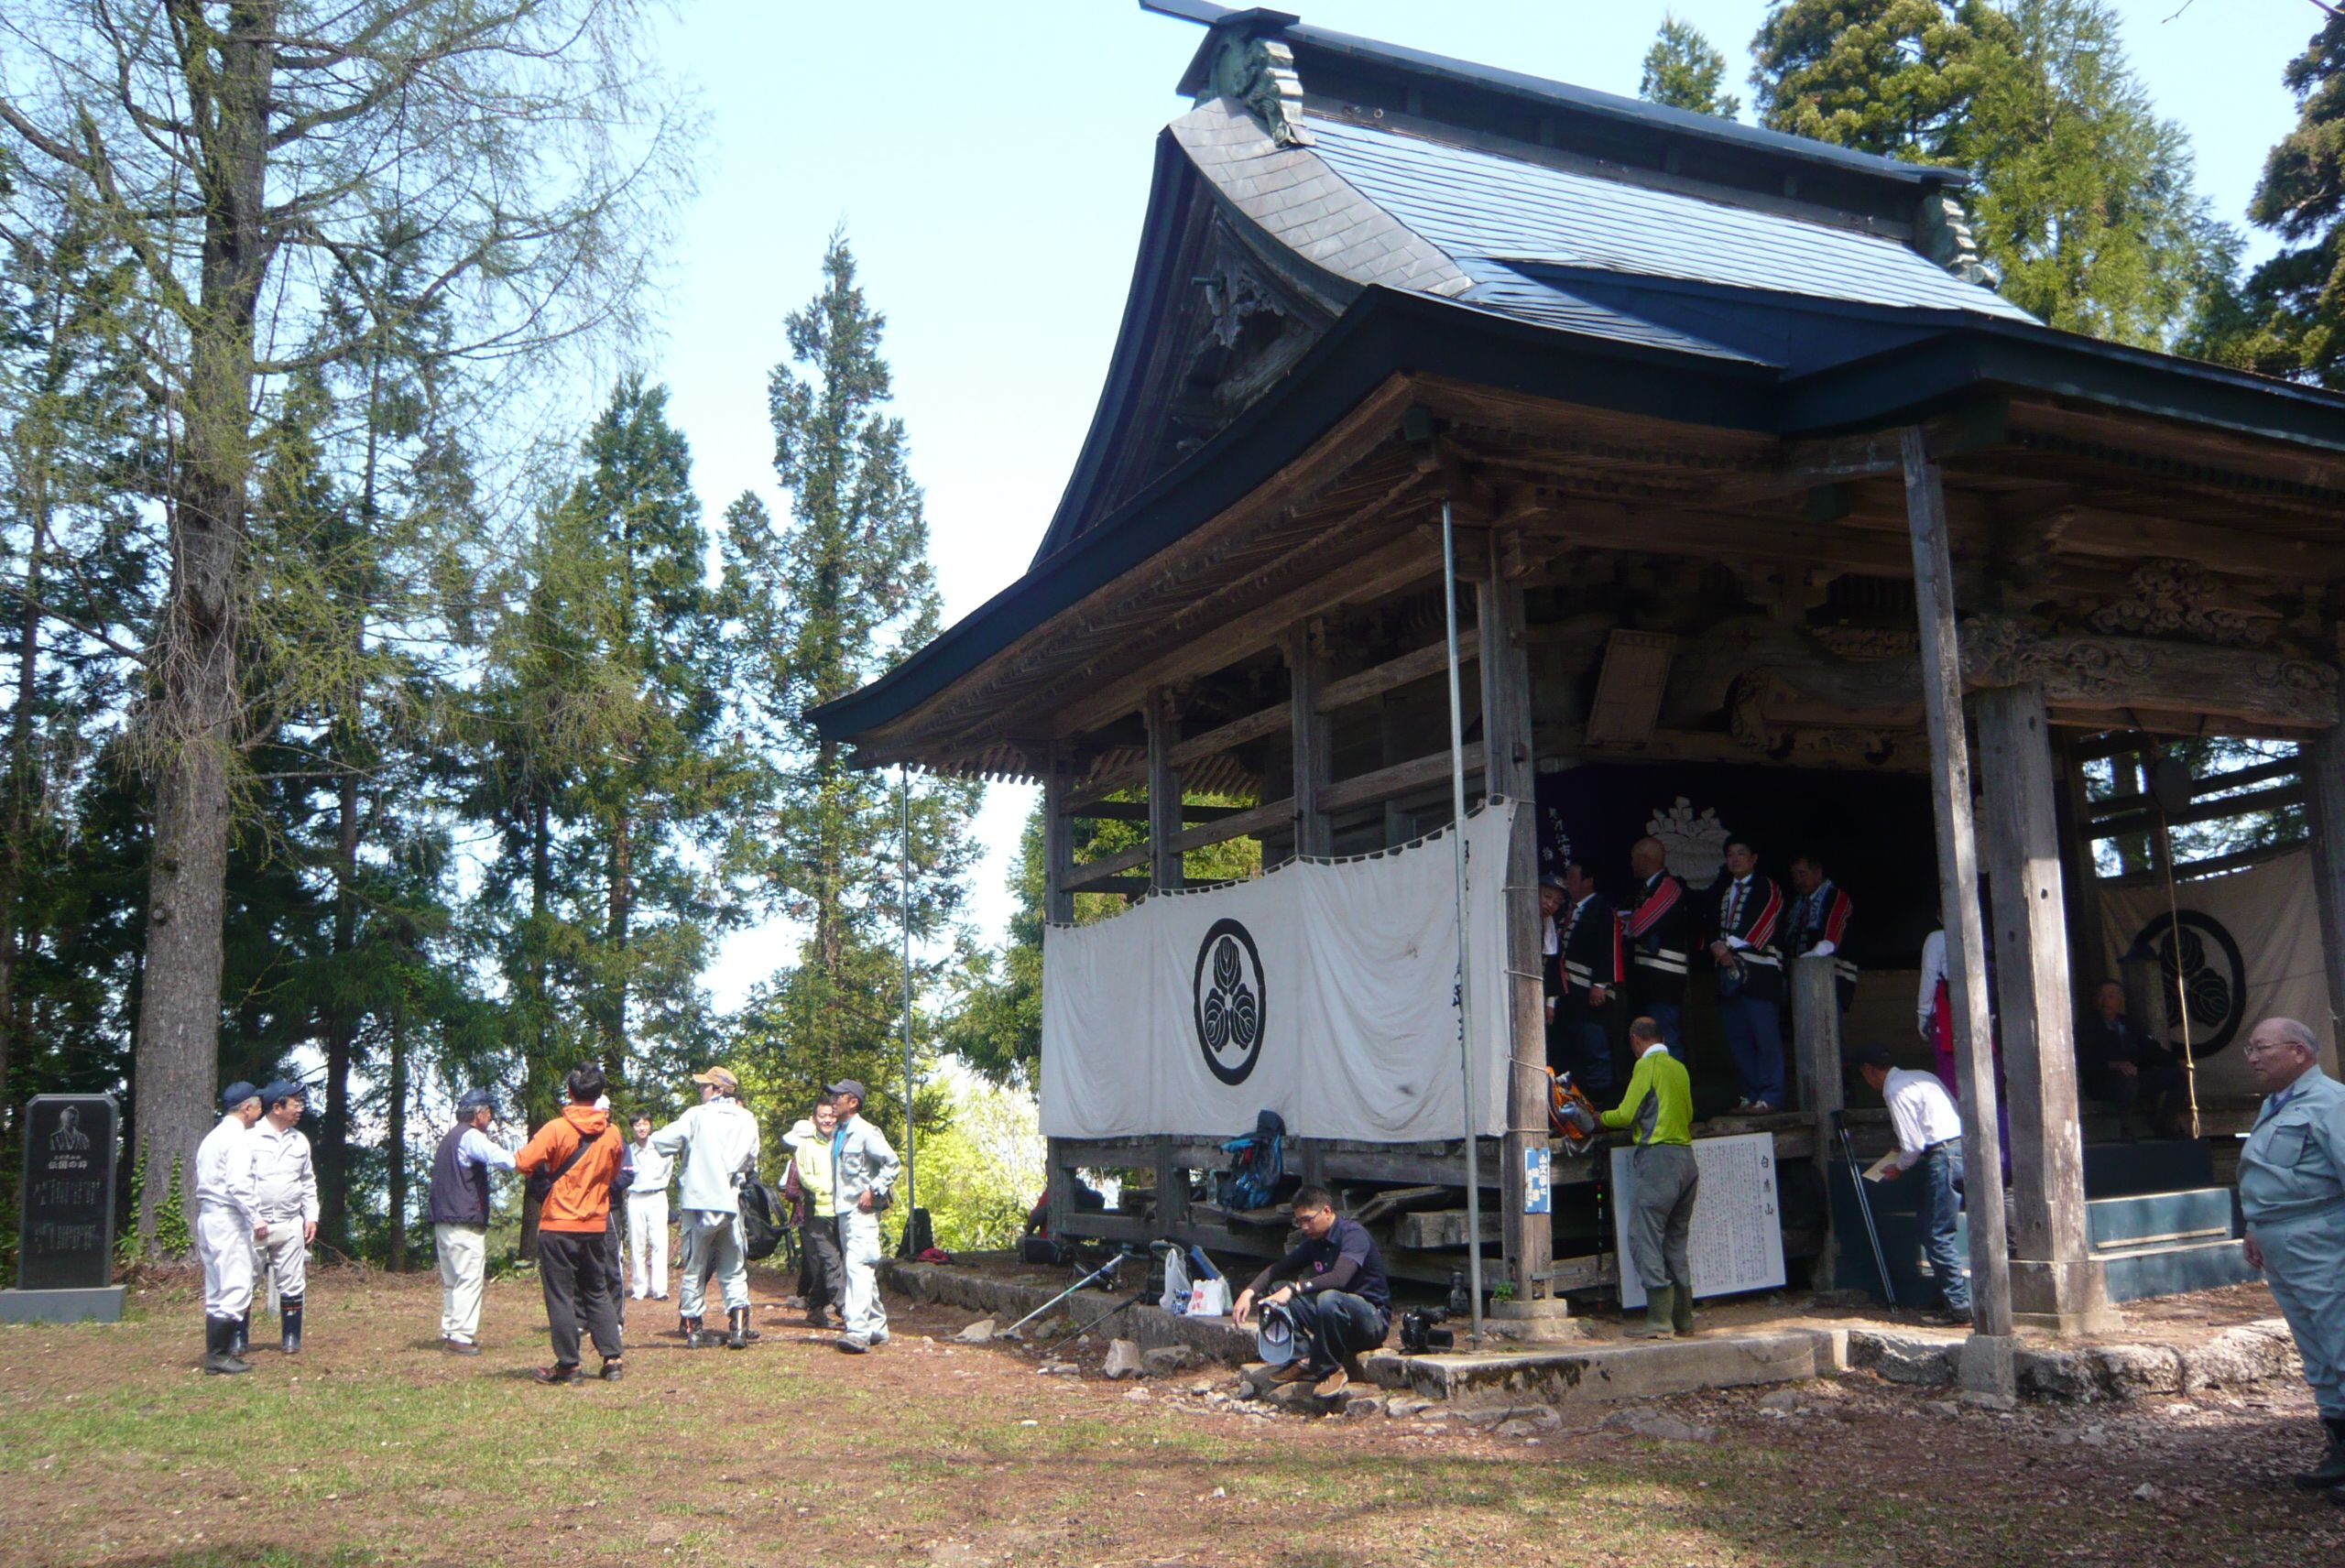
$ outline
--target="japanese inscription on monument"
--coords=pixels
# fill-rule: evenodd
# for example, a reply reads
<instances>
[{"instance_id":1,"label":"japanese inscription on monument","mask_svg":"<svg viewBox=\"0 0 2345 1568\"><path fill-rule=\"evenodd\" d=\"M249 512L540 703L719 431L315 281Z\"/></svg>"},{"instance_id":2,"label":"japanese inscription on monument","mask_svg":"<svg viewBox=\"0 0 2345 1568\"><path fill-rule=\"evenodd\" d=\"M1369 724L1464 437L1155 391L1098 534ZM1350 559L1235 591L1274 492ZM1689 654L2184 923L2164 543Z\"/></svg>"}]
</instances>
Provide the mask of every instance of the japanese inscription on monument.
<instances>
[{"instance_id":1,"label":"japanese inscription on monument","mask_svg":"<svg viewBox=\"0 0 2345 1568\"><path fill-rule=\"evenodd\" d=\"M111 1097L104 1094L37 1095L26 1109L19 1290L100 1289L110 1282L117 1110Z\"/></svg>"},{"instance_id":2,"label":"japanese inscription on monument","mask_svg":"<svg viewBox=\"0 0 2345 1568\"><path fill-rule=\"evenodd\" d=\"M1699 1182L1687 1247L1696 1298L1782 1287L1786 1282L1772 1137L1765 1133L1694 1140ZM1631 1149L1615 1146L1611 1160L1616 1243L1626 1264L1629 1225L1635 1188ZM1643 1306L1646 1295L1632 1266L1620 1269L1621 1306L1633 1311Z\"/></svg>"}]
</instances>

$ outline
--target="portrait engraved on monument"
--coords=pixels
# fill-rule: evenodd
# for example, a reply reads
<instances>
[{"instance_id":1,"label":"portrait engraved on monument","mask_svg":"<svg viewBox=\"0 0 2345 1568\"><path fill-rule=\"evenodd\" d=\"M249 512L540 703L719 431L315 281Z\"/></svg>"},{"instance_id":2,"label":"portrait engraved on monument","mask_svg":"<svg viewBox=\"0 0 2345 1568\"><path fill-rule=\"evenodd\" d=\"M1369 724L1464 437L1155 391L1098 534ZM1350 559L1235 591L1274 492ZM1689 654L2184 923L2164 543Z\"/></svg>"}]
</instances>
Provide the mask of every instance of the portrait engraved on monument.
<instances>
[{"instance_id":1,"label":"portrait engraved on monument","mask_svg":"<svg viewBox=\"0 0 2345 1568\"><path fill-rule=\"evenodd\" d=\"M117 1109L109 1095L37 1095L27 1107L18 1287L24 1290L96 1289L110 1283Z\"/></svg>"}]
</instances>

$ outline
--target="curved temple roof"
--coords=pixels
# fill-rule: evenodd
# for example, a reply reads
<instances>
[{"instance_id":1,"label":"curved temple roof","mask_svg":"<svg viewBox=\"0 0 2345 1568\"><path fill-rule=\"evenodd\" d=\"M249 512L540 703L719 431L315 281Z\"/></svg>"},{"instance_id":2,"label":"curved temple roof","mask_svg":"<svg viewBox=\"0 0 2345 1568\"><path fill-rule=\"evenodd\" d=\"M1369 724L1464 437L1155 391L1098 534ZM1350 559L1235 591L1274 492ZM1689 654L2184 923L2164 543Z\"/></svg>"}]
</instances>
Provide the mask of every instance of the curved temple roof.
<instances>
[{"instance_id":1,"label":"curved temple roof","mask_svg":"<svg viewBox=\"0 0 2345 1568\"><path fill-rule=\"evenodd\" d=\"M1204 0L1140 0L1144 7L1211 28L1182 86L1200 99L1163 132L1147 228L1106 391L1066 493L1026 576L881 680L815 713L824 734L845 739L900 719L1070 604L1207 519L1384 376L1445 360L1521 385L1568 386L1571 398L1788 437L1881 426L1980 384L2035 391L2326 450L2345 452L2345 398L2048 329L1985 285L1955 195L1969 177L1309 27L1286 12L1229 10ZM1179 332L1197 332L1199 236L1214 224L1277 289L1310 333L1206 430L1175 444ZM1204 91L1235 78L1243 97Z\"/></svg>"}]
</instances>

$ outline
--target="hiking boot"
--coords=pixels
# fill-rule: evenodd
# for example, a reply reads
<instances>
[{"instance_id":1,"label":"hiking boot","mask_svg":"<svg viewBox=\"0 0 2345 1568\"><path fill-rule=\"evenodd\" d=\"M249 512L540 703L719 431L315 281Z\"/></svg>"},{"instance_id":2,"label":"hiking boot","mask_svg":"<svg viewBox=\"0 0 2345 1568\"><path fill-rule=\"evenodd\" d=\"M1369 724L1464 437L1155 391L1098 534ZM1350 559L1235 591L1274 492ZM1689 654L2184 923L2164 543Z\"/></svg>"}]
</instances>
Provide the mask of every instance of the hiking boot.
<instances>
[{"instance_id":1,"label":"hiking boot","mask_svg":"<svg viewBox=\"0 0 2345 1568\"><path fill-rule=\"evenodd\" d=\"M1337 1367L1322 1377L1314 1383L1312 1390L1314 1397L1322 1399L1330 1399L1341 1395L1349 1385L1350 1377L1344 1368Z\"/></svg>"},{"instance_id":2,"label":"hiking boot","mask_svg":"<svg viewBox=\"0 0 2345 1568\"><path fill-rule=\"evenodd\" d=\"M2322 1459L2309 1471L2296 1475L2294 1478L2296 1486L2307 1490L2321 1490L2345 1485L2345 1417L2323 1416L2321 1421L2329 1434L2329 1444Z\"/></svg>"},{"instance_id":3,"label":"hiking boot","mask_svg":"<svg viewBox=\"0 0 2345 1568\"><path fill-rule=\"evenodd\" d=\"M472 1342L450 1337L442 1337L442 1349L448 1354L464 1356L478 1356L481 1353L477 1345Z\"/></svg>"},{"instance_id":4,"label":"hiking boot","mask_svg":"<svg viewBox=\"0 0 2345 1568\"><path fill-rule=\"evenodd\" d=\"M550 1367L533 1369L532 1376L537 1382L547 1385L573 1385L584 1383L582 1367L577 1363L564 1364L557 1363Z\"/></svg>"},{"instance_id":5,"label":"hiking boot","mask_svg":"<svg viewBox=\"0 0 2345 1568\"><path fill-rule=\"evenodd\" d=\"M871 1347L870 1343L866 1337L856 1334L844 1334L836 1341L837 1346L842 1352L858 1355L867 1354Z\"/></svg>"},{"instance_id":6,"label":"hiking boot","mask_svg":"<svg viewBox=\"0 0 2345 1568\"><path fill-rule=\"evenodd\" d=\"M235 1319L206 1317L206 1355L202 1365L204 1373L215 1375L232 1375L251 1372L252 1367L235 1355L233 1347L237 1326Z\"/></svg>"},{"instance_id":7,"label":"hiking boot","mask_svg":"<svg viewBox=\"0 0 2345 1568\"><path fill-rule=\"evenodd\" d=\"M1625 1337L1635 1339L1675 1338L1674 1321L1675 1289L1672 1287L1649 1292L1644 1319L1626 1329Z\"/></svg>"},{"instance_id":8,"label":"hiking boot","mask_svg":"<svg viewBox=\"0 0 2345 1568\"><path fill-rule=\"evenodd\" d=\"M1694 1302L1692 1287L1685 1282L1674 1286L1672 1291L1672 1325L1674 1333L1680 1335L1692 1334L1694 1326Z\"/></svg>"},{"instance_id":9,"label":"hiking boot","mask_svg":"<svg viewBox=\"0 0 2345 1568\"><path fill-rule=\"evenodd\" d=\"M1299 1361L1290 1361L1280 1367L1271 1376L1271 1380L1274 1384L1283 1386L1313 1378L1315 1375L1306 1363Z\"/></svg>"},{"instance_id":10,"label":"hiking boot","mask_svg":"<svg viewBox=\"0 0 2345 1568\"><path fill-rule=\"evenodd\" d=\"M613 1357L604 1361L599 1370L599 1376L602 1380L609 1382L620 1381L624 1376L624 1363L619 1357Z\"/></svg>"},{"instance_id":11,"label":"hiking boot","mask_svg":"<svg viewBox=\"0 0 2345 1568\"><path fill-rule=\"evenodd\" d=\"M681 1323L687 1348L698 1349L704 1345L703 1319L697 1316L682 1318Z\"/></svg>"},{"instance_id":12,"label":"hiking boot","mask_svg":"<svg viewBox=\"0 0 2345 1568\"><path fill-rule=\"evenodd\" d=\"M889 1342L890 1335L889 1331L884 1326L870 1332L867 1336L872 1345L877 1346L883 1345Z\"/></svg>"}]
</instances>

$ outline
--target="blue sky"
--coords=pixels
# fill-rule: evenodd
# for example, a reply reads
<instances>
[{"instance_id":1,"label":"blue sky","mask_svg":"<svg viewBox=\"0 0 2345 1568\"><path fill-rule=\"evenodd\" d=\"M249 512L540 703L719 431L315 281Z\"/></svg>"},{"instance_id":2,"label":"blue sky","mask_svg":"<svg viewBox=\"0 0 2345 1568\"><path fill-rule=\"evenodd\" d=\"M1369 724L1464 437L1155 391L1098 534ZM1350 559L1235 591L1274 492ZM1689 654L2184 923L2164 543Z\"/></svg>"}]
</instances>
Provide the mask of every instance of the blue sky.
<instances>
[{"instance_id":1,"label":"blue sky","mask_svg":"<svg viewBox=\"0 0 2345 1568\"><path fill-rule=\"evenodd\" d=\"M950 619L1013 581L1032 553L1081 441L1113 342L1145 204L1156 131L1184 106L1171 89L1202 34L1195 27L1141 12L1132 0L1018 0L1018 4L807 4L801 0L684 0L663 45L668 60L697 90L710 124L698 196L684 214L646 369L672 387L671 414L693 441L697 484L712 522L746 488L780 508L763 405L768 368L783 354L782 317L812 295L826 235L845 224L870 298L890 320L887 347L931 521L933 557ZM2279 73L2322 18L2306 0L2118 0L2134 66L2162 113L2186 125L2197 147L2200 187L2238 223L2267 150L2295 118ZM1741 75L1764 0L1287 0L1308 22L1620 93L1635 93L1642 58L1666 11L1705 30ZM991 851L979 876L976 917L990 940L1009 913L1005 881L1031 791L995 787L978 826ZM710 978L719 1002L730 1005L785 953L778 931L732 937Z\"/></svg>"}]
</instances>

